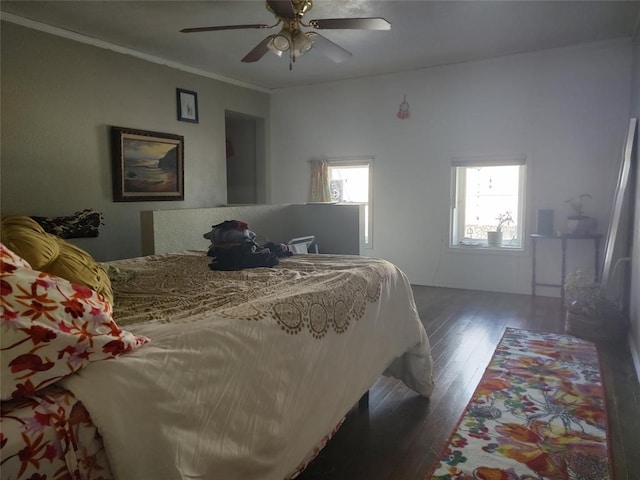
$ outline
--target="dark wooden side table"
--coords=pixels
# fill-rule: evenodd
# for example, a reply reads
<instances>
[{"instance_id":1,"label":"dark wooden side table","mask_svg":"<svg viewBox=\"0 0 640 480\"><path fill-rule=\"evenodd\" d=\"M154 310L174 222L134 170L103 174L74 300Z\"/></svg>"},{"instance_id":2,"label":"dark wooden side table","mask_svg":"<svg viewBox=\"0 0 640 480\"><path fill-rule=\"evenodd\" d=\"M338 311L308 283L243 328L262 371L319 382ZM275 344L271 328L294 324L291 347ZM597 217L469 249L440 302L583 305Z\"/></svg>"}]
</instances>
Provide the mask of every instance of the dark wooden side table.
<instances>
[{"instance_id":1,"label":"dark wooden side table","mask_svg":"<svg viewBox=\"0 0 640 480\"><path fill-rule=\"evenodd\" d=\"M532 295L536 296L536 287L540 286L560 288L561 298L564 305L565 293L564 283L566 276L566 257L567 245L570 240L592 240L594 243L594 266L595 278L596 284L599 280L599 266L600 244L603 234L583 235L553 235L531 234L530 237L532 241ZM536 275L537 242L542 239L560 240L562 257L561 266L561 276L560 283L556 284L541 283L537 282Z\"/></svg>"}]
</instances>

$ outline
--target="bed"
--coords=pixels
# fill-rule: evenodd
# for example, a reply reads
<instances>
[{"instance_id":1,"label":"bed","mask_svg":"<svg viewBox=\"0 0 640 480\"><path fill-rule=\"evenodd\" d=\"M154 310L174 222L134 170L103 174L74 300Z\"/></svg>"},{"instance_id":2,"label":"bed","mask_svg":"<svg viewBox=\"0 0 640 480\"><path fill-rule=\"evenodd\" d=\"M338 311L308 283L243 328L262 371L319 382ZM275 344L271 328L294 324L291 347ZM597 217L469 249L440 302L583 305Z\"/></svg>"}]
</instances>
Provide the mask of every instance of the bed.
<instances>
[{"instance_id":1,"label":"bed","mask_svg":"<svg viewBox=\"0 0 640 480\"><path fill-rule=\"evenodd\" d=\"M11 310L12 295L3 295L3 337L2 479L29 478L35 471L50 478L86 478L152 480L195 478L283 480L297 476L338 429L346 415L381 374L393 375L418 394L428 398L433 389L430 345L417 313L409 282L398 268L384 260L348 255L295 255L281 259L276 267L214 272L205 251L185 251L110 262L100 268L108 274L110 293L87 288L78 299L91 303L92 312L102 308L102 323L92 332L83 331L82 341L93 344L81 365L66 365L62 375L19 369L15 384L5 388L5 372L14 356L3 340L11 327L6 313ZM76 284L48 273L38 272L16 252L16 239L7 247L3 230L3 283L18 271L56 284L55 294L71 287L78 298ZM39 389L16 388L27 374L34 385L37 375L46 374ZM19 346L42 352L31 337ZM58 368L55 353L46 358ZM9 391L19 394L5 398Z\"/></svg>"}]
</instances>

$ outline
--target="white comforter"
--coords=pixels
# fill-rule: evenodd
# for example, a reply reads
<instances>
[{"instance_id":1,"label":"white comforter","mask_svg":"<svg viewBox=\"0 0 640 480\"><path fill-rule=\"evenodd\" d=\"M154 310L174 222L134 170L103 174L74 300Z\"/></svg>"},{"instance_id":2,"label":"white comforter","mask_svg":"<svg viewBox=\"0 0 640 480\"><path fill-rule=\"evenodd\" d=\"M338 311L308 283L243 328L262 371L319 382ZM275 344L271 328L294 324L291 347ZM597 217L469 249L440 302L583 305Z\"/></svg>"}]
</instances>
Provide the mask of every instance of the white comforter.
<instances>
[{"instance_id":1,"label":"white comforter","mask_svg":"<svg viewBox=\"0 0 640 480\"><path fill-rule=\"evenodd\" d=\"M127 286L132 279L114 283L117 303L119 287L124 292L120 298L135 299L146 321L137 324L120 311L124 328L151 338L151 343L116 360L95 363L64 380L64 386L72 391L85 405L102 435L112 469L117 480L207 479L281 480L290 476L324 436L328 435L382 372L392 365L393 373L424 397L432 392L432 367L429 343L414 305L411 288L404 274L389 263L374 259L375 269L365 268L365 260L359 257L335 259L348 265L334 269L322 255L296 256L283 262L275 269L256 269L240 272L210 272L201 253L175 257L190 262L189 270L199 270L188 278L191 287L210 281L227 299L211 305L175 286L170 272L155 274L167 293L155 299ZM168 303L193 304L194 315L172 313L175 321L167 324L152 307ZM147 259L118 262L122 273L143 277L147 268ZM247 279L265 288L240 286L236 295L220 284L224 275L231 275L239 285ZM280 287L260 277L265 273L283 278ZM153 256L153 264L162 263L175 256ZM319 274L313 266L315 258L325 262ZM364 292L352 286L362 281L366 300L356 298ZM360 279L350 279L351 271L360 270Z\"/></svg>"}]
</instances>

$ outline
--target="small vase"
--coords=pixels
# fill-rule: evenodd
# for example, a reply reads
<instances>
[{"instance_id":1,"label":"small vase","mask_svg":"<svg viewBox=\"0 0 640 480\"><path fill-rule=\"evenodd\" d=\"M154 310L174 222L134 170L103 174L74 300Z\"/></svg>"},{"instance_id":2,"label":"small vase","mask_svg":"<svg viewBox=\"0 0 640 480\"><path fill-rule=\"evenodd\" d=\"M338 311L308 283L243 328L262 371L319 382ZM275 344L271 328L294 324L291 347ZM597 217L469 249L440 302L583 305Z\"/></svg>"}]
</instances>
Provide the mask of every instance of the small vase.
<instances>
[{"instance_id":1,"label":"small vase","mask_svg":"<svg viewBox=\"0 0 640 480\"><path fill-rule=\"evenodd\" d=\"M568 235L580 236L589 235L594 234L597 226L597 222L595 218L589 216L581 215L568 216Z\"/></svg>"},{"instance_id":2,"label":"small vase","mask_svg":"<svg viewBox=\"0 0 640 480\"><path fill-rule=\"evenodd\" d=\"M487 244L490 246L498 246L502 245L502 231L490 231L488 232L487 233Z\"/></svg>"}]
</instances>

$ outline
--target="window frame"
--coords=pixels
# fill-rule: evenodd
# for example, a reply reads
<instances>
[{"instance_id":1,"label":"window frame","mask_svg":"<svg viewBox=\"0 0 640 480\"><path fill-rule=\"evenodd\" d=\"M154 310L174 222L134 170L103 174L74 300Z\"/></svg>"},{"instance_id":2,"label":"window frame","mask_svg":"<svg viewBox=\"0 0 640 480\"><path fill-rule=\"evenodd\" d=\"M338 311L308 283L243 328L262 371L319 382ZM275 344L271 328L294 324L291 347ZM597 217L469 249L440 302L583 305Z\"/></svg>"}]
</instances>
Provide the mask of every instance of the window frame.
<instances>
[{"instance_id":1,"label":"window frame","mask_svg":"<svg viewBox=\"0 0 640 480\"><path fill-rule=\"evenodd\" d=\"M373 181L374 177L373 173L375 156L369 155L354 157L331 157L326 159L329 169L329 181L331 177L331 168L345 167L344 168L368 167L368 202L339 202L339 204L348 205L367 205L366 216L366 231L363 237L363 247L367 249L373 249Z\"/></svg>"},{"instance_id":2,"label":"window frame","mask_svg":"<svg viewBox=\"0 0 640 480\"><path fill-rule=\"evenodd\" d=\"M527 154L519 153L520 154L504 155L460 156L452 157L451 164L451 185L450 222L448 248L457 251L521 252L525 250L527 244L526 237L527 232L526 221L527 197L528 193L527 184L528 171L530 167ZM464 236L463 228L466 205L466 168L495 167L497 166L519 166L518 181L518 209L517 213L519 245L490 245L485 241L479 244L467 245L459 242Z\"/></svg>"}]
</instances>

